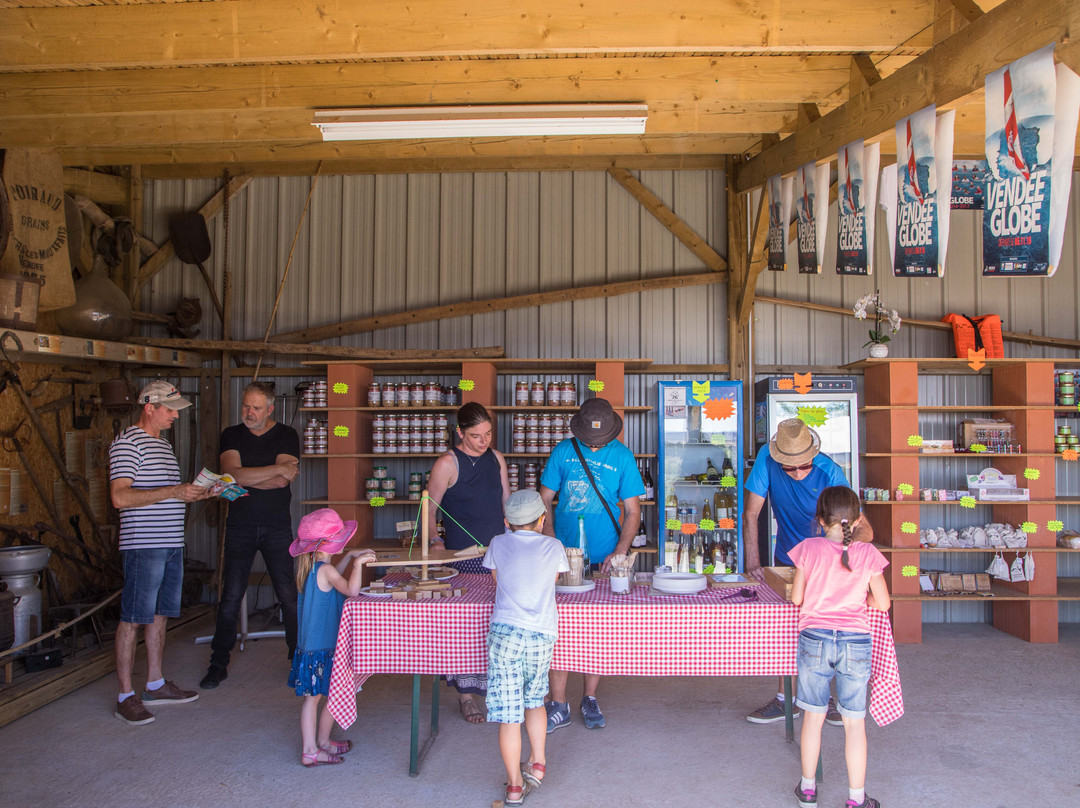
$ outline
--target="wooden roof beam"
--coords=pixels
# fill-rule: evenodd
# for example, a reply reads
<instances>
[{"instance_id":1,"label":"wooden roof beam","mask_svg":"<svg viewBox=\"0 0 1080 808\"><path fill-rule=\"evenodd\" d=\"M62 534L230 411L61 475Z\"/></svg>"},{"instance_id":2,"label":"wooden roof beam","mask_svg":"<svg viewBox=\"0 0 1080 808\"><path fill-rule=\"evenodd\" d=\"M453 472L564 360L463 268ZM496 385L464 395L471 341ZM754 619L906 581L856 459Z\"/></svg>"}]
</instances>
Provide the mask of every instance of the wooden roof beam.
<instances>
[{"instance_id":1,"label":"wooden roof beam","mask_svg":"<svg viewBox=\"0 0 1080 808\"><path fill-rule=\"evenodd\" d=\"M1080 71L1080 4L1073 0L1008 0L957 32L931 50L814 123L742 165L735 179L737 191L744 192L763 184L770 175L790 173L804 163L832 157L840 146L859 138L874 139L891 130L895 121L933 103L944 105L983 88L985 75L1054 41L1057 59Z\"/></svg>"},{"instance_id":2,"label":"wooden roof beam","mask_svg":"<svg viewBox=\"0 0 1080 808\"><path fill-rule=\"evenodd\" d=\"M0 9L0 71L36 71L122 67L177 67L206 64L343 61L424 56L453 57L632 52L841 52L865 49L888 51L898 46L929 47L935 0L831 0L827 15L822 15L819 0L786 0L781 4L756 0L685 0L668 8L651 0L599 0L593 4L572 0L533 0L493 4L484 0L411 0L369 0L363 3L325 2L318 0L233 0L213 2L34 8Z\"/></svg>"}]
</instances>

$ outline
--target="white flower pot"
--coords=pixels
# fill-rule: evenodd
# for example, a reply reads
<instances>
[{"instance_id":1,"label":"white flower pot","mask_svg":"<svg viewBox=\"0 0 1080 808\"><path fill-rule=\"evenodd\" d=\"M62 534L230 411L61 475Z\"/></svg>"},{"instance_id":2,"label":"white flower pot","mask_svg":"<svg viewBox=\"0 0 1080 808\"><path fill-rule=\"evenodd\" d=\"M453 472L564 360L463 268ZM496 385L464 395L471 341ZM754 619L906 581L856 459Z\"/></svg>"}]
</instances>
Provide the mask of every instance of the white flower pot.
<instances>
[{"instance_id":1,"label":"white flower pot","mask_svg":"<svg viewBox=\"0 0 1080 808\"><path fill-rule=\"evenodd\" d=\"M877 343L873 343L869 349L869 355L873 358L883 358L888 357L889 349L887 344Z\"/></svg>"}]
</instances>

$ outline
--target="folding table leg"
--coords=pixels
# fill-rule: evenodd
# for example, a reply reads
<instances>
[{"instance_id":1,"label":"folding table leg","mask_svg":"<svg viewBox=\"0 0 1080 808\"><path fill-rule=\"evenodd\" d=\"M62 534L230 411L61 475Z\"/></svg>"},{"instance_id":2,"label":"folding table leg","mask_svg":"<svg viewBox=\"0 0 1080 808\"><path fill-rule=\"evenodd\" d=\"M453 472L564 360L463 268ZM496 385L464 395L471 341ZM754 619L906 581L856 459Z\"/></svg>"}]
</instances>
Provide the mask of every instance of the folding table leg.
<instances>
[{"instance_id":1,"label":"folding table leg","mask_svg":"<svg viewBox=\"0 0 1080 808\"><path fill-rule=\"evenodd\" d=\"M432 695L429 737L420 745L419 738L420 682L422 677L418 674L414 674L413 683L410 748L410 766L409 773L412 778L419 775L420 766L424 757L437 737L438 733L438 719L439 699L438 676L432 678Z\"/></svg>"}]
</instances>

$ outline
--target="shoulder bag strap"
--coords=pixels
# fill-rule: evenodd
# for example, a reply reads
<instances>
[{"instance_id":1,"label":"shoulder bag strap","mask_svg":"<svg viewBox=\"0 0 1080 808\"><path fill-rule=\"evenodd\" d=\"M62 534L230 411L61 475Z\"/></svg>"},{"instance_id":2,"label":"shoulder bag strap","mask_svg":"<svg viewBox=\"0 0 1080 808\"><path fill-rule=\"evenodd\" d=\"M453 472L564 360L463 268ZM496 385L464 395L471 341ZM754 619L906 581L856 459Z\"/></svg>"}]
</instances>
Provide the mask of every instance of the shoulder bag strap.
<instances>
[{"instance_id":1,"label":"shoulder bag strap","mask_svg":"<svg viewBox=\"0 0 1080 808\"><path fill-rule=\"evenodd\" d=\"M594 476L586 462L578 442L576 438L571 438L572 444L591 484L593 488L609 516L615 528L616 534L616 541L618 541L621 531L620 526L604 496L600 492L596 483Z\"/></svg>"}]
</instances>

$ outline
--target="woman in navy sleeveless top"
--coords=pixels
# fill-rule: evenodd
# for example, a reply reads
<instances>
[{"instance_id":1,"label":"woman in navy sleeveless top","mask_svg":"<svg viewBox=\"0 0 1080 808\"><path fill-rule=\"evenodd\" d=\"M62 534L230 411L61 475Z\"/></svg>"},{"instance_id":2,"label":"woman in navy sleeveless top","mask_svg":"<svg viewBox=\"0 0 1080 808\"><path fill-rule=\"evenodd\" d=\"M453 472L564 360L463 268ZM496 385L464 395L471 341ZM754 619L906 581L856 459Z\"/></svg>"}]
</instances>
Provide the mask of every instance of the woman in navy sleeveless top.
<instances>
[{"instance_id":1,"label":"woman in navy sleeveless top","mask_svg":"<svg viewBox=\"0 0 1080 808\"><path fill-rule=\"evenodd\" d=\"M445 533L445 548L453 551L465 549L478 543L487 546L493 537L504 532L503 505L510 492L504 456L492 447L493 429L491 414L479 403L468 403L458 410L456 432L460 444L439 457L433 467L428 484L429 497L436 506L429 508L429 535L435 536L437 517L442 516ZM462 716L471 723L483 723L484 717L472 696L486 694L486 677L478 674L446 678L458 691ZM467 573L488 573L478 557L455 564L461 571ZM433 540L432 549L443 549L443 544Z\"/></svg>"}]
</instances>

